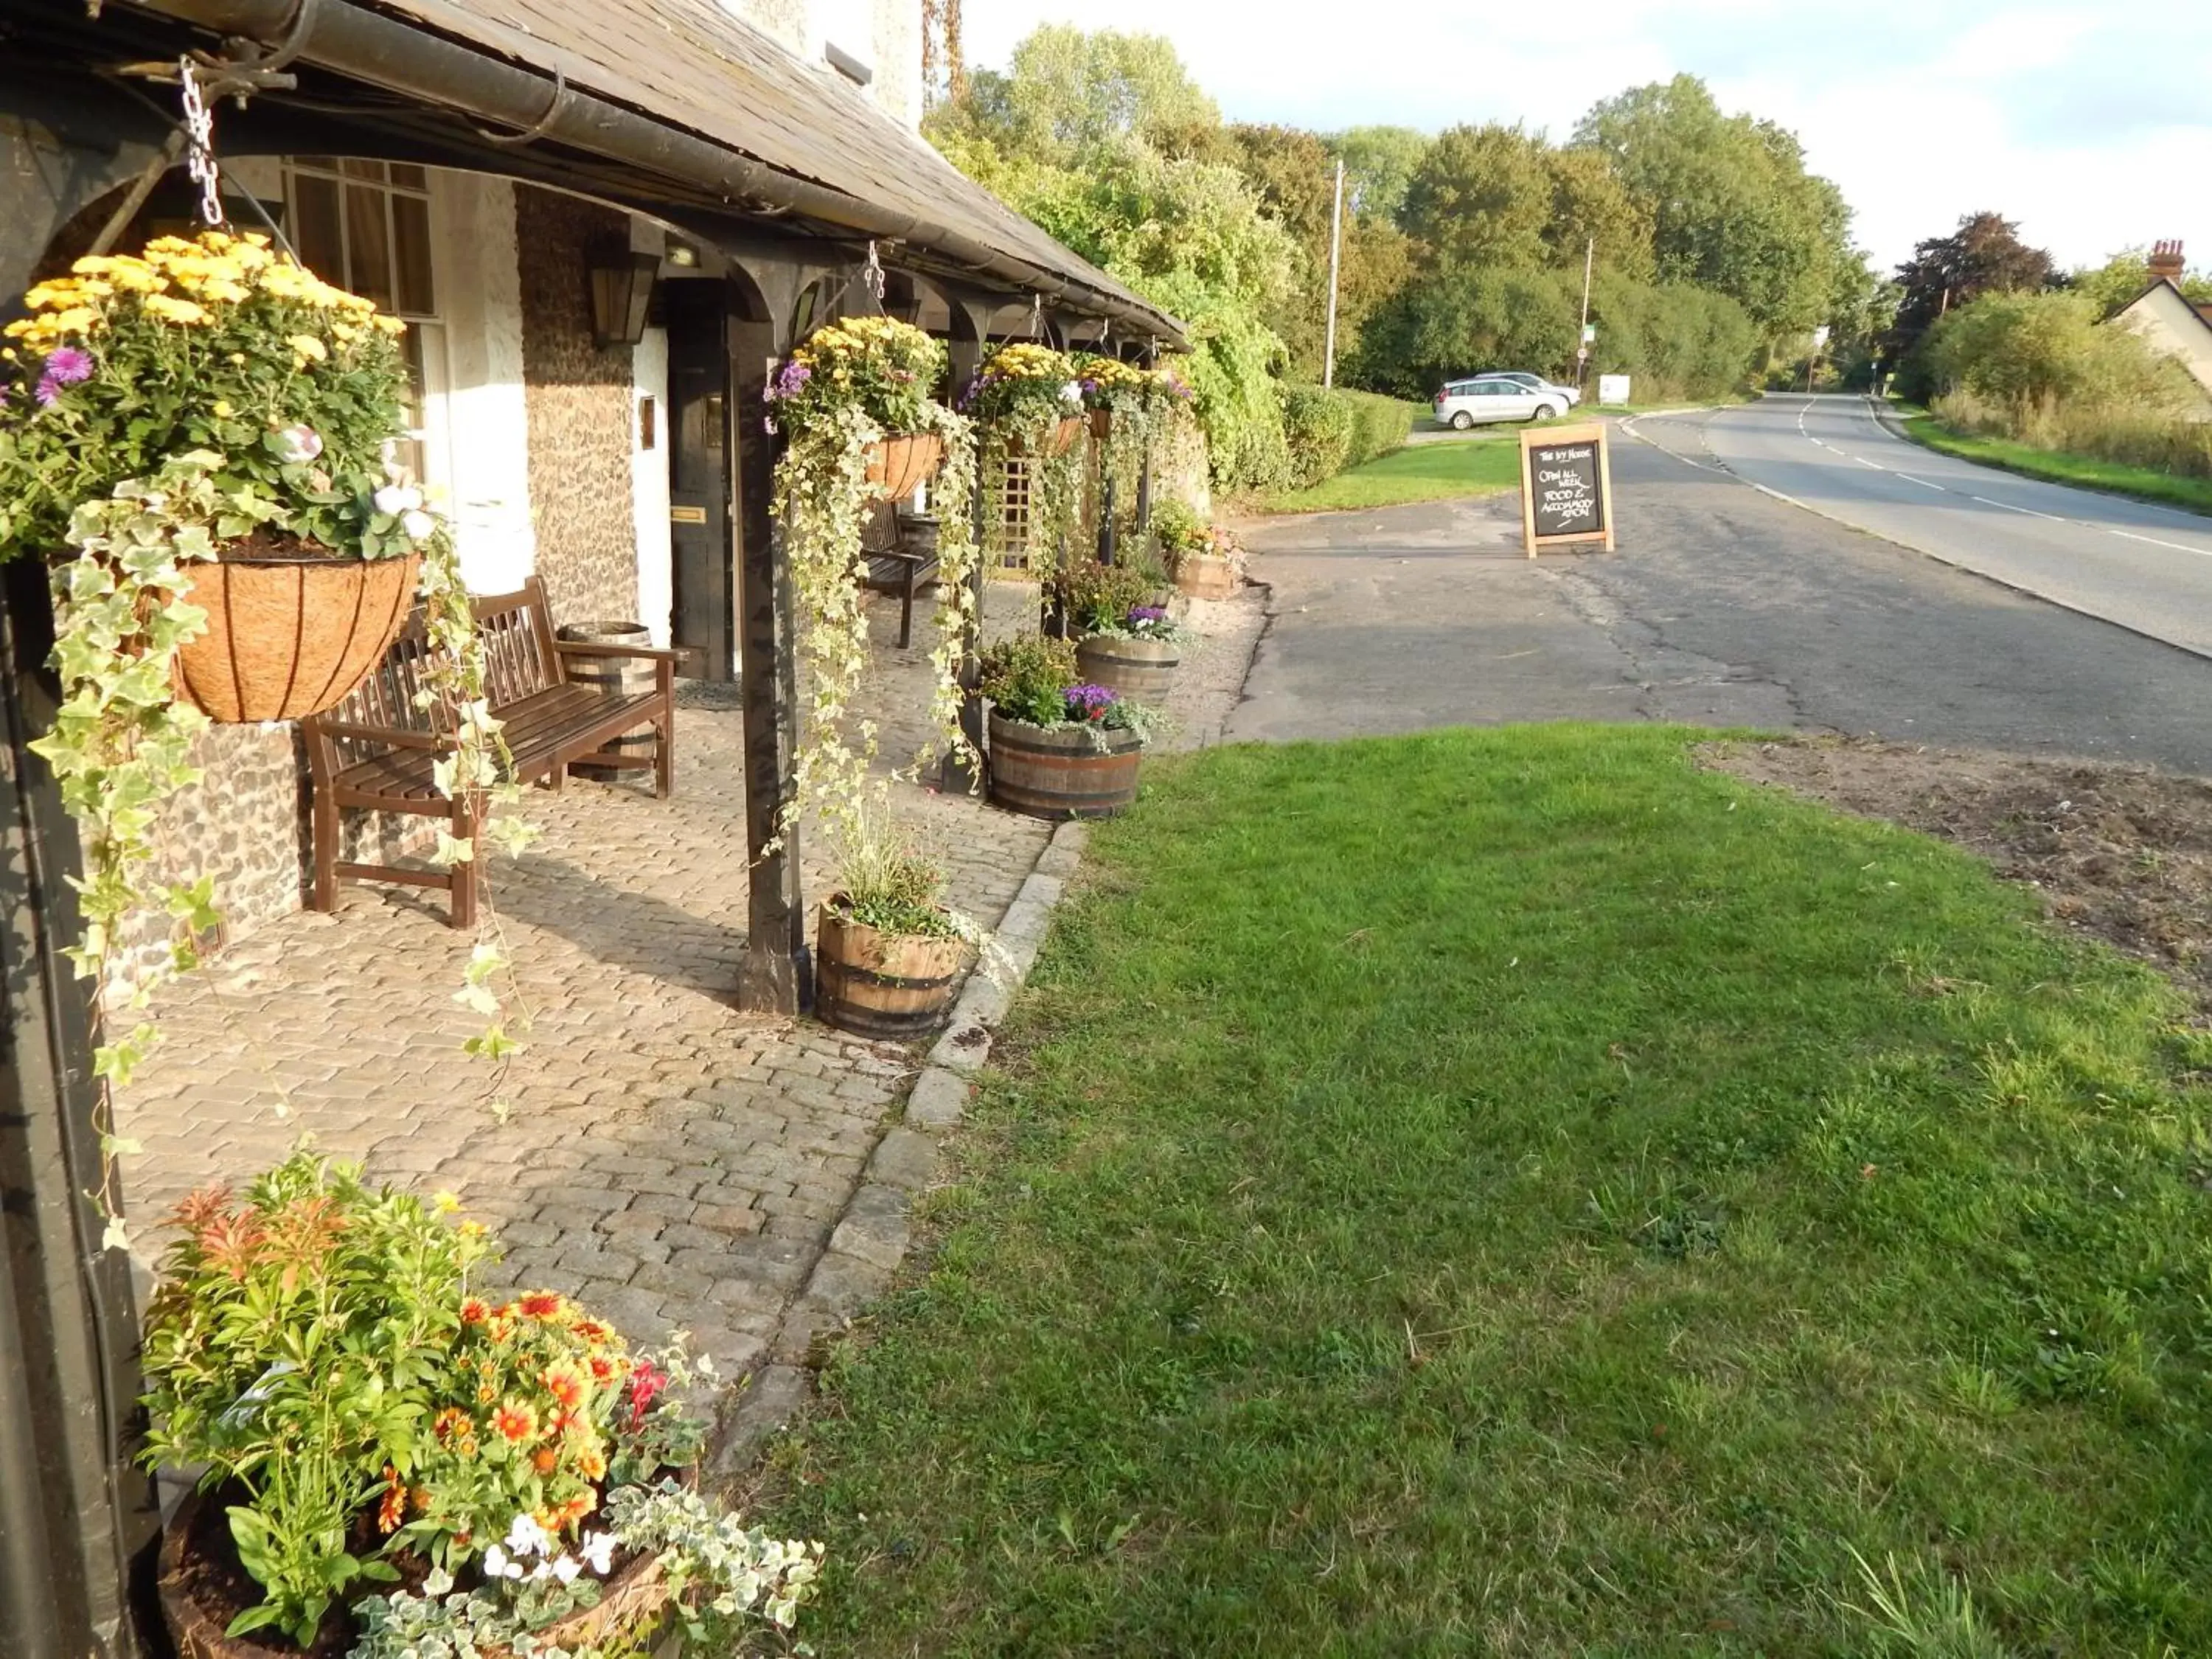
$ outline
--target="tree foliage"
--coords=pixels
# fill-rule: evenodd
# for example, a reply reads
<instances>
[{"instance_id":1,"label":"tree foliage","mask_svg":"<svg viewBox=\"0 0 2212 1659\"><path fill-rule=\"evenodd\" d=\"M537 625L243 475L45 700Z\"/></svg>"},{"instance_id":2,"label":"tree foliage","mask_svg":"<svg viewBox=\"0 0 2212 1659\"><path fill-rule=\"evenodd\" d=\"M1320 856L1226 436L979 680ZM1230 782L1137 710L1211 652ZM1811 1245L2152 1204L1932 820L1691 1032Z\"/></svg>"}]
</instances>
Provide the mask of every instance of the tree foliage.
<instances>
[{"instance_id":1,"label":"tree foliage","mask_svg":"<svg viewBox=\"0 0 2212 1659\"><path fill-rule=\"evenodd\" d=\"M1849 211L1833 184L1808 172L1795 136L1771 122L1723 113L1701 80L1680 75L1670 82L1637 88L1596 104L1577 129L1575 143L1606 155L1626 190L1651 216L1656 269L1662 282L1690 282L1731 296L1769 335L1803 330L1826 320L1852 268L1863 263L1848 244Z\"/></svg>"},{"instance_id":2,"label":"tree foliage","mask_svg":"<svg viewBox=\"0 0 2212 1659\"><path fill-rule=\"evenodd\" d=\"M1369 125L1346 130L1329 141L1332 150L1346 162L1349 206L1364 222L1395 224L1411 179L1433 141L1415 129L1389 125Z\"/></svg>"},{"instance_id":3,"label":"tree foliage","mask_svg":"<svg viewBox=\"0 0 2212 1659\"><path fill-rule=\"evenodd\" d=\"M1917 242L1912 258L1898 268L1898 306L1889 339L1893 355L1903 356L1948 312L1985 294L2039 290L2052 284L2057 273L2049 253L2021 242L2014 224L1994 212L1983 211L1963 216L1953 234Z\"/></svg>"},{"instance_id":4,"label":"tree foliage","mask_svg":"<svg viewBox=\"0 0 2212 1659\"><path fill-rule=\"evenodd\" d=\"M1936 395L1965 392L1984 402L2025 410L2061 404L2135 409L2147 414L2180 416L2198 401L2184 372L2125 328L2102 326L2097 301L2087 293L2013 290L1991 291L1948 313L1929 331L1923 351Z\"/></svg>"},{"instance_id":5,"label":"tree foliage","mask_svg":"<svg viewBox=\"0 0 2212 1659\"><path fill-rule=\"evenodd\" d=\"M977 70L968 76L963 93L932 113L925 130L943 149L948 141L969 151L979 144L1005 157L1060 167L1074 166L1093 145L1129 136L1150 141L1191 126L1218 126L1219 115L1212 100L1191 80L1170 42L1162 36L1106 30L1088 33L1069 25L1043 25L1016 46L1006 73Z\"/></svg>"},{"instance_id":6,"label":"tree foliage","mask_svg":"<svg viewBox=\"0 0 2212 1659\"><path fill-rule=\"evenodd\" d=\"M2090 298L2101 316L2108 318L2139 297L2153 283L2147 247L2127 248L2112 256L2102 265L2074 270L2065 280L2067 287ZM2185 272L2177 283L2185 297L2197 305L2212 304L2212 272L2200 269Z\"/></svg>"}]
</instances>

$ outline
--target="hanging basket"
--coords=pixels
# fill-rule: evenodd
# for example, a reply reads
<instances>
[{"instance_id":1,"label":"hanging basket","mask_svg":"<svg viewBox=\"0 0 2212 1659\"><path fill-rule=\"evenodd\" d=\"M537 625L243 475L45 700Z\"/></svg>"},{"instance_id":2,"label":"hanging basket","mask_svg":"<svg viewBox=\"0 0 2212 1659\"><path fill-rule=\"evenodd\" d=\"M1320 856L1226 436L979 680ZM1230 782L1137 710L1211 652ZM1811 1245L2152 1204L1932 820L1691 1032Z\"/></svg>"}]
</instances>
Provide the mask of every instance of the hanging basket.
<instances>
[{"instance_id":1,"label":"hanging basket","mask_svg":"<svg viewBox=\"0 0 2212 1659\"><path fill-rule=\"evenodd\" d=\"M933 432L889 436L870 446L866 477L870 485L881 485L883 499L895 501L905 501L939 471L945 457L943 440Z\"/></svg>"},{"instance_id":2,"label":"hanging basket","mask_svg":"<svg viewBox=\"0 0 2212 1659\"><path fill-rule=\"evenodd\" d=\"M364 680L403 627L415 599L421 557L378 561L311 555L231 558L193 567L189 600L207 611L208 629L179 652L176 678L179 693L218 723L295 720L324 712L343 700Z\"/></svg>"},{"instance_id":3,"label":"hanging basket","mask_svg":"<svg viewBox=\"0 0 2212 1659\"><path fill-rule=\"evenodd\" d=\"M1090 417L1077 416L1060 419L1043 443L1042 453L1056 458L1066 453L1082 435ZM1006 453L1011 456L1024 456L1030 453L1025 441L1018 435L1007 439Z\"/></svg>"}]
</instances>

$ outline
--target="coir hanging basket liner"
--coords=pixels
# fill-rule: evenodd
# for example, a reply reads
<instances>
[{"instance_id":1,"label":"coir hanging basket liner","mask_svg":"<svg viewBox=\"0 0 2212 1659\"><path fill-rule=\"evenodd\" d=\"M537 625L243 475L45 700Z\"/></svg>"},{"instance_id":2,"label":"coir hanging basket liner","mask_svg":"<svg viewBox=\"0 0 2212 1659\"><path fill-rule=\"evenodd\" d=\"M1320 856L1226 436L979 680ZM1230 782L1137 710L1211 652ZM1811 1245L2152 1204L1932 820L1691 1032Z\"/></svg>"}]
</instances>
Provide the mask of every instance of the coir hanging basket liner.
<instances>
[{"instance_id":1,"label":"coir hanging basket liner","mask_svg":"<svg viewBox=\"0 0 2212 1659\"><path fill-rule=\"evenodd\" d=\"M884 485L884 498L892 501L904 501L939 471L945 457L944 441L933 433L892 435L870 446L866 477L868 483Z\"/></svg>"},{"instance_id":2,"label":"coir hanging basket liner","mask_svg":"<svg viewBox=\"0 0 2212 1659\"><path fill-rule=\"evenodd\" d=\"M414 602L421 559L412 555L401 559L378 561L310 556L243 558L196 565L188 599L208 612L207 631L179 652L177 676L180 692L216 721L228 723L294 720L325 712L361 684L398 634Z\"/></svg>"}]
</instances>

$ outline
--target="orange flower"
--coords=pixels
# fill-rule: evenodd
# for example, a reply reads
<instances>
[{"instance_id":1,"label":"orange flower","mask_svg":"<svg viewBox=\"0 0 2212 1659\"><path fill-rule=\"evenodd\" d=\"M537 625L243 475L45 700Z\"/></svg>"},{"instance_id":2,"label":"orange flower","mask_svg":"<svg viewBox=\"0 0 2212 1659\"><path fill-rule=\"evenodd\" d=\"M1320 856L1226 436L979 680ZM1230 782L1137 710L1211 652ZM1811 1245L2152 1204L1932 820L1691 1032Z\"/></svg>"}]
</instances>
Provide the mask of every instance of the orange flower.
<instances>
[{"instance_id":1,"label":"orange flower","mask_svg":"<svg viewBox=\"0 0 2212 1659\"><path fill-rule=\"evenodd\" d=\"M477 1434L474 1421L465 1412L457 1407L448 1407L440 1411L434 1420L434 1436L441 1445L457 1449L464 1457L473 1457L477 1450Z\"/></svg>"},{"instance_id":2,"label":"orange flower","mask_svg":"<svg viewBox=\"0 0 2212 1659\"><path fill-rule=\"evenodd\" d=\"M549 1532L569 1525L582 1519L597 1507L596 1495L586 1489L579 1492L552 1510L556 1525L548 1528Z\"/></svg>"},{"instance_id":3,"label":"orange flower","mask_svg":"<svg viewBox=\"0 0 2212 1659\"><path fill-rule=\"evenodd\" d=\"M579 1455L577 1460L578 1472L588 1480L596 1482L605 1478L607 1468L605 1459L600 1449L596 1445L586 1447Z\"/></svg>"},{"instance_id":4,"label":"orange flower","mask_svg":"<svg viewBox=\"0 0 2212 1659\"><path fill-rule=\"evenodd\" d=\"M552 1447L543 1447L532 1454L532 1464L538 1473L543 1476L555 1472L559 1462L557 1452Z\"/></svg>"},{"instance_id":5,"label":"orange flower","mask_svg":"<svg viewBox=\"0 0 2212 1659\"><path fill-rule=\"evenodd\" d=\"M582 1404L586 1392L584 1378L572 1367L563 1364L548 1368L542 1375L540 1379L550 1397L566 1411L573 1411Z\"/></svg>"},{"instance_id":6,"label":"orange flower","mask_svg":"<svg viewBox=\"0 0 2212 1659\"><path fill-rule=\"evenodd\" d=\"M430 1509L433 1500L433 1494L428 1487L425 1486L414 1489L410 1495L410 1500L413 1507L417 1513L427 1513Z\"/></svg>"},{"instance_id":7,"label":"orange flower","mask_svg":"<svg viewBox=\"0 0 2212 1659\"><path fill-rule=\"evenodd\" d=\"M481 1297L471 1297L465 1299L460 1310L460 1318L465 1326L484 1323L490 1317L490 1310L488 1304Z\"/></svg>"},{"instance_id":8,"label":"orange flower","mask_svg":"<svg viewBox=\"0 0 2212 1659\"><path fill-rule=\"evenodd\" d=\"M496 1389L489 1381L480 1384L477 1393L477 1403L483 1404L490 1403L496 1396Z\"/></svg>"},{"instance_id":9,"label":"orange flower","mask_svg":"<svg viewBox=\"0 0 2212 1659\"><path fill-rule=\"evenodd\" d=\"M403 1522L408 1489L398 1476L393 1465L387 1463L385 1469L386 1487L379 1507L378 1523L380 1531L387 1534L396 1531Z\"/></svg>"},{"instance_id":10,"label":"orange flower","mask_svg":"<svg viewBox=\"0 0 2212 1659\"><path fill-rule=\"evenodd\" d=\"M614 1363L602 1355L594 1354L590 1356L587 1362L591 1375L594 1381L603 1382L611 1381L617 1373Z\"/></svg>"},{"instance_id":11,"label":"orange flower","mask_svg":"<svg viewBox=\"0 0 2212 1659\"><path fill-rule=\"evenodd\" d=\"M491 1415L491 1427L511 1444L520 1444L535 1437L538 1428L537 1414L529 1406L508 1401L501 1404Z\"/></svg>"},{"instance_id":12,"label":"orange flower","mask_svg":"<svg viewBox=\"0 0 2212 1659\"><path fill-rule=\"evenodd\" d=\"M534 1319L549 1320L556 1317L565 1310L565 1298L556 1293L548 1291L527 1292L520 1298L520 1305L522 1315Z\"/></svg>"},{"instance_id":13,"label":"orange flower","mask_svg":"<svg viewBox=\"0 0 2212 1659\"><path fill-rule=\"evenodd\" d=\"M572 1333L594 1346L603 1345L610 1340L613 1334L611 1328L597 1320L586 1317L576 1319L570 1327Z\"/></svg>"}]
</instances>

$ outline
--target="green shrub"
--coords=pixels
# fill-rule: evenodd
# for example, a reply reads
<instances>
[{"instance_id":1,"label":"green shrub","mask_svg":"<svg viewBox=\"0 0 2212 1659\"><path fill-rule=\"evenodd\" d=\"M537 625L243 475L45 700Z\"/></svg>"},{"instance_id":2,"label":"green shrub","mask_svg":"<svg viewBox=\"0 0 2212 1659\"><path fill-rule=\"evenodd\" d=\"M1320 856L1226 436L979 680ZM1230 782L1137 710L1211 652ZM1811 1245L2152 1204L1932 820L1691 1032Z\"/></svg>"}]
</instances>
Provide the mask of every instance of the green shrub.
<instances>
[{"instance_id":1,"label":"green shrub","mask_svg":"<svg viewBox=\"0 0 2212 1659\"><path fill-rule=\"evenodd\" d=\"M1290 384L1279 388L1290 459L1289 478L1293 489L1309 489L1346 471L1401 447L1411 429L1411 410L1400 400L1376 394Z\"/></svg>"}]
</instances>

